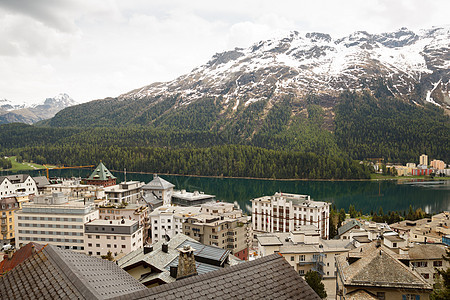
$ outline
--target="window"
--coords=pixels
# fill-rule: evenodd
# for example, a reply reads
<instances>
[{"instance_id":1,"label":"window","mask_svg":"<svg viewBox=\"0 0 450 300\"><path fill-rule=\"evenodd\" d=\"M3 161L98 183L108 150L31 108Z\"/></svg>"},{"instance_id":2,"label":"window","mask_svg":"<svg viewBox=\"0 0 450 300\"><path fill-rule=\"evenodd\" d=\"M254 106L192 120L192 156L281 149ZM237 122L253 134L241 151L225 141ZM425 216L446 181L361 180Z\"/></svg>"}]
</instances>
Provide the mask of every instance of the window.
<instances>
[{"instance_id":1,"label":"window","mask_svg":"<svg viewBox=\"0 0 450 300\"><path fill-rule=\"evenodd\" d=\"M442 261L434 261L433 264L434 267L441 267L442 265Z\"/></svg>"},{"instance_id":2,"label":"window","mask_svg":"<svg viewBox=\"0 0 450 300\"><path fill-rule=\"evenodd\" d=\"M292 255L290 258L290 261L294 261L295 259L294 255L293 257Z\"/></svg>"},{"instance_id":3,"label":"window","mask_svg":"<svg viewBox=\"0 0 450 300\"><path fill-rule=\"evenodd\" d=\"M305 275L305 270L299 270L299 275Z\"/></svg>"},{"instance_id":4,"label":"window","mask_svg":"<svg viewBox=\"0 0 450 300\"><path fill-rule=\"evenodd\" d=\"M406 294L402 295L402 300L420 300L420 295L410 294Z\"/></svg>"},{"instance_id":5,"label":"window","mask_svg":"<svg viewBox=\"0 0 450 300\"><path fill-rule=\"evenodd\" d=\"M96 235L96 239L100 239L100 236L98 235Z\"/></svg>"},{"instance_id":6,"label":"window","mask_svg":"<svg viewBox=\"0 0 450 300\"><path fill-rule=\"evenodd\" d=\"M427 273L421 273L421 276L425 279L429 279L429 274Z\"/></svg>"},{"instance_id":7,"label":"window","mask_svg":"<svg viewBox=\"0 0 450 300\"><path fill-rule=\"evenodd\" d=\"M92 247L92 243L88 243L88 247Z\"/></svg>"},{"instance_id":8,"label":"window","mask_svg":"<svg viewBox=\"0 0 450 300\"><path fill-rule=\"evenodd\" d=\"M126 247L126 245L122 245L121 248L125 249Z\"/></svg>"},{"instance_id":9,"label":"window","mask_svg":"<svg viewBox=\"0 0 450 300\"><path fill-rule=\"evenodd\" d=\"M100 252L97 252L96 255L99 256L100 256Z\"/></svg>"},{"instance_id":10,"label":"window","mask_svg":"<svg viewBox=\"0 0 450 300\"><path fill-rule=\"evenodd\" d=\"M385 292L377 292L377 298L380 300L385 300Z\"/></svg>"},{"instance_id":11,"label":"window","mask_svg":"<svg viewBox=\"0 0 450 300\"><path fill-rule=\"evenodd\" d=\"M107 244L107 248L111 248L111 244Z\"/></svg>"},{"instance_id":12,"label":"window","mask_svg":"<svg viewBox=\"0 0 450 300\"><path fill-rule=\"evenodd\" d=\"M299 260L301 261L305 261L305 255L300 255Z\"/></svg>"},{"instance_id":13,"label":"window","mask_svg":"<svg viewBox=\"0 0 450 300\"><path fill-rule=\"evenodd\" d=\"M121 239L121 240L125 240L126 238L122 236Z\"/></svg>"},{"instance_id":14,"label":"window","mask_svg":"<svg viewBox=\"0 0 450 300\"><path fill-rule=\"evenodd\" d=\"M107 239L111 239L111 236L106 236Z\"/></svg>"},{"instance_id":15,"label":"window","mask_svg":"<svg viewBox=\"0 0 450 300\"><path fill-rule=\"evenodd\" d=\"M100 244L96 244L96 247L100 247Z\"/></svg>"},{"instance_id":16,"label":"window","mask_svg":"<svg viewBox=\"0 0 450 300\"><path fill-rule=\"evenodd\" d=\"M395 248L397 247L397 243L395 241L393 244L394 249Z\"/></svg>"}]
</instances>

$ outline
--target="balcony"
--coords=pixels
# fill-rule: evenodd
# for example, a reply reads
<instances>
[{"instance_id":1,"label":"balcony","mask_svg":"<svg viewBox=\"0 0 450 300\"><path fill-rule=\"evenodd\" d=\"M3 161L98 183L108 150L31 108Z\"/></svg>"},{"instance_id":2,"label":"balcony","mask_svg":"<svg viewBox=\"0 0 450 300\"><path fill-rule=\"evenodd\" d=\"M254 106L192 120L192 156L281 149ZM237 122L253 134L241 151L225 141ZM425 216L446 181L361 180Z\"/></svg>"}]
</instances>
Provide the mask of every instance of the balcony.
<instances>
[{"instance_id":1,"label":"balcony","mask_svg":"<svg viewBox=\"0 0 450 300\"><path fill-rule=\"evenodd\" d=\"M307 265L315 263L316 262L310 261L300 261L298 262L299 266Z\"/></svg>"},{"instance_id":2,"label":"balcony","mask_svg":"<svg viewBox=\"0 0 450 300\"><path fill-rule=\"evenodd\" d=\"M311 269L311 270L317 272L321 275L324 276L325 274L323 270L321 269L323 268L318 268L314 267L312 268Z\"/></svg>"}]
</instances>

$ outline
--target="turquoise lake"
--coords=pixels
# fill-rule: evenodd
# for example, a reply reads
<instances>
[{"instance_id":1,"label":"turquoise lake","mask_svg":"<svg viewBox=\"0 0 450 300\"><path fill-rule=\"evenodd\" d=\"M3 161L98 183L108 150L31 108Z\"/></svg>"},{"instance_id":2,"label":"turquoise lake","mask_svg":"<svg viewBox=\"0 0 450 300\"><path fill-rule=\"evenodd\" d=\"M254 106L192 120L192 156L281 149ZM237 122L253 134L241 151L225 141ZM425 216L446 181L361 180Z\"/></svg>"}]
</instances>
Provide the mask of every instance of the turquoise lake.
<instances>
[{"instance_id":1,"label":"turquoise lake","mask_svg":"<svg viewBox=\"0 0 450 300\"><path fill-rule=\"evenodd\" d=\"M369 181L305 181L301 180L291 181L250 179L222 178L196 177L187 176L159 175L163 178L176 185L176 189L196 190L215 195L218 200L237 203L244 211L249 212L251 204L250 199L266 195L271 195L279 191L287 193L308 194L315 200L327 201L336 205L338 209L345 208L347 212L349 207L352 203L357 210L361 210L365 213L377 212L381 206L386 214L389 211L401 211L408 210L410 204L414 209L421 208L430 213L435 213L445 210L450 210L450 181L403 181L391 180ZM67 177L73 176L84 177L90 175L90 170L80 169L68 169L66 170L50 170L50 176ZM138 180L147 183L153 178L153 174L127 173L127 180ZM120 180L124 180L124 172L112 172ZM46 175L44 171L29 171L33 176L40 175ZM7 175L7 172L0 172L1 175Z\"/></svg>"}]
</instances>

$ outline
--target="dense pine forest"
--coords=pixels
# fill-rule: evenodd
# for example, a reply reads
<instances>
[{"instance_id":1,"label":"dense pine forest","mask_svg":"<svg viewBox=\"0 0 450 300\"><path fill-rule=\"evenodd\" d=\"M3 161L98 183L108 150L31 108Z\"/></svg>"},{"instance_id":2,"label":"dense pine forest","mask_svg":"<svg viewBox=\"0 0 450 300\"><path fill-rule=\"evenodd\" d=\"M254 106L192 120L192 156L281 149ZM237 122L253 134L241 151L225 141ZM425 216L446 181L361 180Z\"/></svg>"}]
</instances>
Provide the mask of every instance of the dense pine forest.
<instances>
[{"instance_id":1,"label":"dense pine forest","mask_svg":"<svg viewBox=\"0 0 450 300\"><path fill-rule=\"evenodd\" d=\"M21 155L23 159L41 163L72 165L94 164L102 159L111 169L124 169L135 171L215 176L274 178L339 179L369 178L370 168L359 162L365 158L382 157L391 162L415 162L420 154L425 153L431 158L450 161L450 121L442 109L431 105L420 106L412 105L384 94L375 95L365 93L344 93L330 105L330 99L311 95L303 99L287 96L274 104L263 101L256 102L232 112L231 117L225 118L225 113L220 111L220 99L207 98L180 109L174 109L175 97L161 101L157 99L143 100L121 104L114 99L95 101L63 110L54 118L34 126L19 124L0 125L0 154L5 155ZM266 113L268 104L272 108Z\"/></svg>"}]
</instances>

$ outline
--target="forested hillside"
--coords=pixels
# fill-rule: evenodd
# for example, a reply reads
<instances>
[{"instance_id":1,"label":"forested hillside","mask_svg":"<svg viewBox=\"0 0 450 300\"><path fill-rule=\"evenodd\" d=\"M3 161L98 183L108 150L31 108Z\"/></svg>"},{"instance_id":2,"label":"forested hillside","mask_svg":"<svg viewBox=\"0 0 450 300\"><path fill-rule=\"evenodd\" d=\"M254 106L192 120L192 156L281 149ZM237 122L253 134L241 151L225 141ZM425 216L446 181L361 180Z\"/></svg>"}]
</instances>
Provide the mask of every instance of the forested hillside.
<instances>
[{"instance_id":1,"label":"forested hillside","mask_svg":"<svg viewBox=\"0 0 450 300\"><path fill-rule=\"evenodd\" d=\"M450 161L450 119L437 106L428 105L423 107L409 104L388 95L375 96L367 93L344 93L336 100L337 104L332 111L325 104L331 100L311 95L304 99L288 97L274 105L264 118L259 118L267 104L262 101L250 105L237 112L234 119L221 119L214 99L206 99L184 109L165 112L161 114L147 112L140 115L141 124L121 124L111 120L107 126L107 118L101 114L96 118L105 120L102 126L53 127L18 124L1 125L0 130L0 154L21 155L24 159L42 163L73 165L86 165L102 160L114 169L126 168L131 171L222 176L279 178L368 178L370 170L358 161L373 157L382 157L391 162L415 162L420 154L425 153L434 158ZM123 113L117 117L128 119ZM87 111L79 114L88 115ZM115 118L112 111L110 117Z\"/></svg>"}]
</instances>

